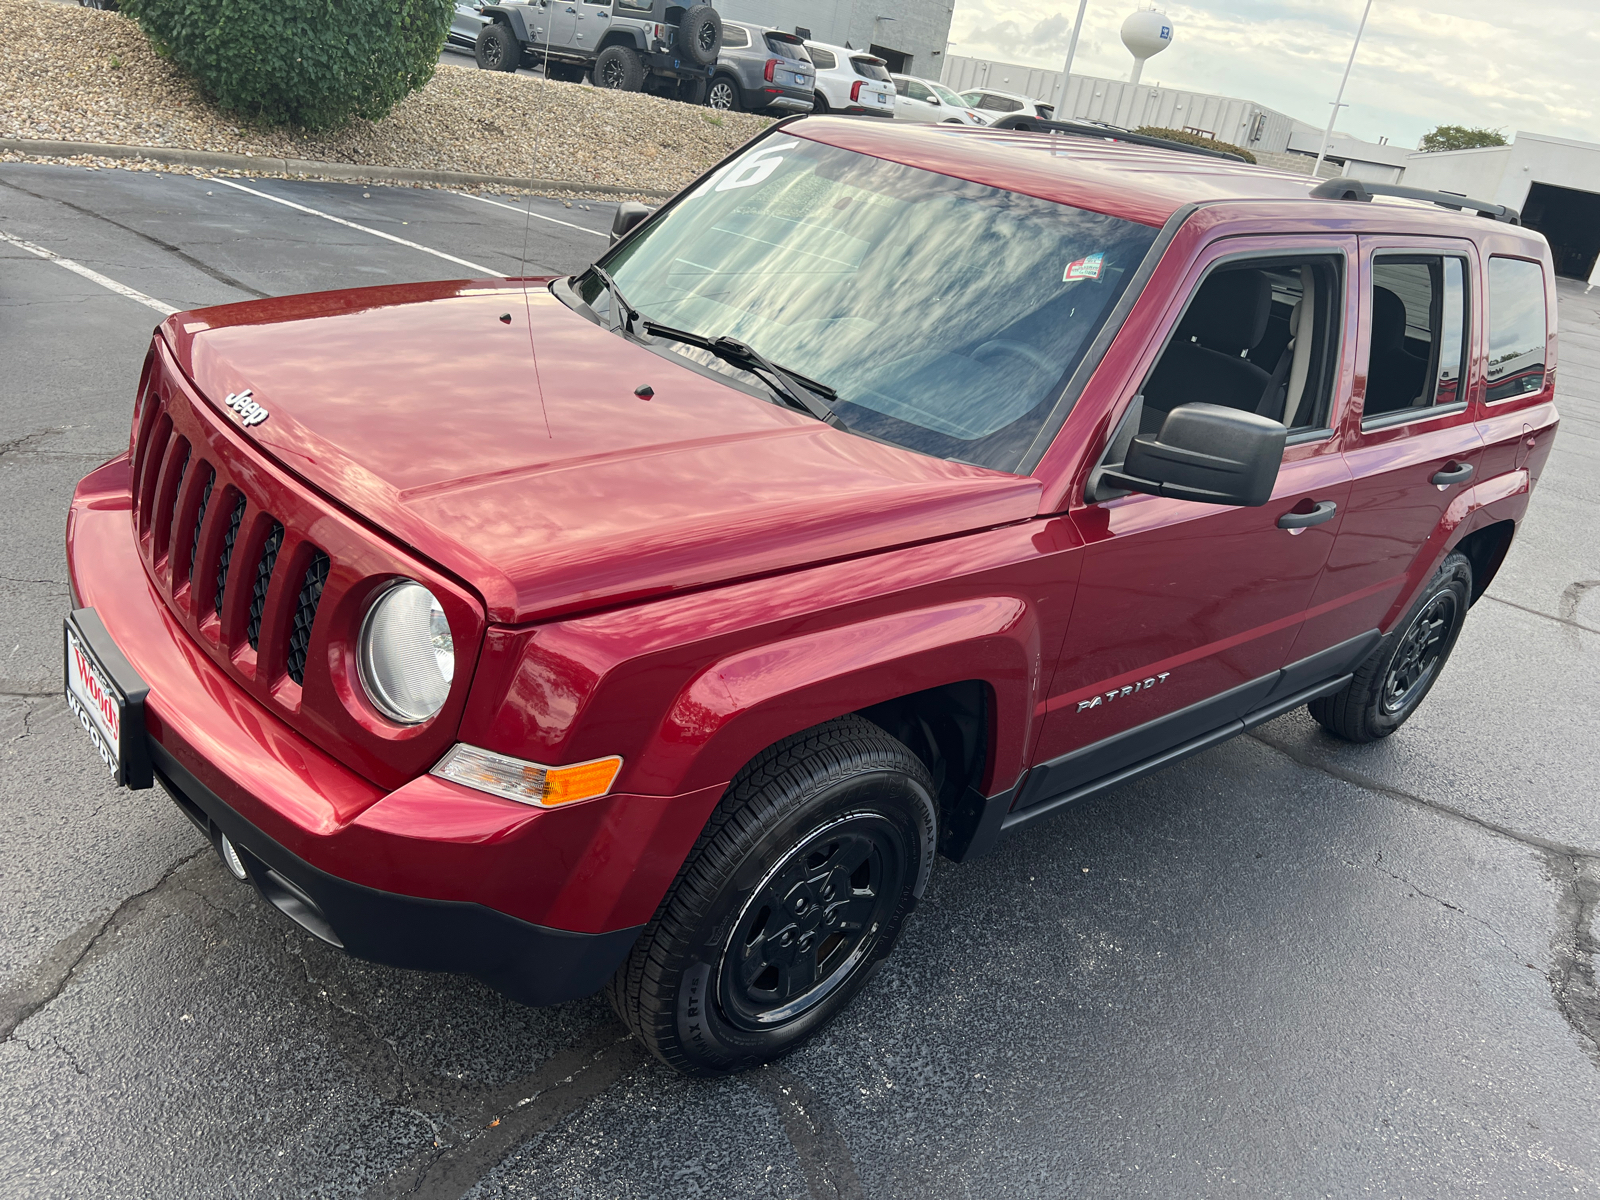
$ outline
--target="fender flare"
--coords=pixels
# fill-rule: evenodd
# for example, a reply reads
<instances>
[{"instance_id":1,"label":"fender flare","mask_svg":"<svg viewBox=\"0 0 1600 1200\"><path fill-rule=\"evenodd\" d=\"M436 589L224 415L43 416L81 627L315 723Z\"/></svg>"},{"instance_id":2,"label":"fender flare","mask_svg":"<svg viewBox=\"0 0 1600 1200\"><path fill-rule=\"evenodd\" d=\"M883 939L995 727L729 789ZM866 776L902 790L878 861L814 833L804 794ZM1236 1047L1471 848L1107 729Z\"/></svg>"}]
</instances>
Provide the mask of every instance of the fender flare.
<instances>
[{"instance_id":1,"label":"fender flare","mask_svg":"<svg viewBox=\"0 0 1600 1200\"><path fill-rule=\"evenodd\" d=\"M629 27L618 28L614 27L607 30L595 52L596 56L612 45L625 45L641 54L647 54L649 49L645 36L642 31Z\"/></svg>"},{"instance_id":2,"label":"fender flare","mask_svg":"<svg viewBox=\"0 0 1600 1200\"><path fill-rule=\"evenodd\" d=\"M788 736L834 718L914 693L967 680L978 680L989 690L989 748L982 786L990 790L1009 787L1021 770L1033 726L1034 701L1042 682L1041 632L1037 616L1024 599L1014 595L987 595L894 613L740 650L706 666L683 686L645 749L643 766L650 789L671 795L726 782L761 751Z\"/></svg>"},{"instance_id":3,"label":"fender flare","mask_svg":"<svg viewBox=\"0 0 1600 1200\"><path fill-rule=\"evenodd\" d=\"M535 39L531 36L526 21L526 14L522 9L526 6L489 5L481 10L483 15L492 17L496 23L506 24L512 31L514 36L526 47L533 44Z\"/></svg>"}]
</instances>

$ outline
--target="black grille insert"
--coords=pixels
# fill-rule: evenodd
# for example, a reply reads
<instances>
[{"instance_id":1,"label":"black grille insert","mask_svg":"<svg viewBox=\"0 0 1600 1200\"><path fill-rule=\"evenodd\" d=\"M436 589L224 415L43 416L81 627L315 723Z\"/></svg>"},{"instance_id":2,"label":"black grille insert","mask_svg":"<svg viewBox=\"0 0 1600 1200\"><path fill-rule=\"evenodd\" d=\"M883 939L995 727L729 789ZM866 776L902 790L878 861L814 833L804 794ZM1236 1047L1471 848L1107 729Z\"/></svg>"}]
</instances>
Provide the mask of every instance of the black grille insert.
<instances>
[{"instance_id":1,"label":"black grille insert","mask_svg":"<svg viewBox=\"0 0 1600 1200\"><path fill-rule=\"evenodd\" d=\"M191 552L189 562L189 579L193 581L201 531L208 505L216 480L216 472L212 470L206 483L201 497L195 522L191 542Z\"/></svg>"},{"instance_id":2,"label":"black grille insert","mask_svg":"<svg viewBox=\"0 0 1600 1200\"><path fill-rule=\"evenodd\" d=\"M246 508L245 498L240 494L236 502L222 548L217 575L214 610L219 617L222 611L225 587L234 546Z\"/></svg>"},{"instance_id":3,"label":"black grille insert","mask_svg":"<svg viewBox=\"0 0 1600 1200\"><path fill-rule=\"evenodd\" d=\"M294 682L303 686L310 638L321 596L328 576L330 564L328 555L317 549L305 574L298 599L288 646L287 673Z\"/></svg>"},{"instance_id":4,"label":"black grille insert","mask_svg":"<svg viewBox=\"0 0 1600 1200\"><path fill-rule=\"evenodd\" d=\"M252 649L259 650L259 641L262 617L275 563L282 544L284 532L282 525L274 521L264 545L257 571L249 613L247 632L248 641Z\"/></svg>"}]
</instances>

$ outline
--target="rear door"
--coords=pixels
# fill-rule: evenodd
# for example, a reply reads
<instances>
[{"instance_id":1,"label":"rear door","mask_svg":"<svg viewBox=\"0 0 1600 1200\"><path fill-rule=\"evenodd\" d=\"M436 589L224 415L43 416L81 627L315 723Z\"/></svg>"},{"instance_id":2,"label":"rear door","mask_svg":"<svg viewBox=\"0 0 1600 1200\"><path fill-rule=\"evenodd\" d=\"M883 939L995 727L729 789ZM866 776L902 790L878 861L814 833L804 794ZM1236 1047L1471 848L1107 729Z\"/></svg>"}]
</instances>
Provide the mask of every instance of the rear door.
<instances>
[{"instance_id":1,"label":"rear door","mask_svg":"<svg viewBox=\"0 0 1600 1200\"><path fill-rule=\"evenodd\" d=\"M1068 799L1075 791L1209 735L1228 736L1242 728L1242 718L1279 699L1280 676L1330 551L1351 488L1336 421L1349 372L1344 333L1354 313L1344 284L1355 264L1356 239L1330 236L1324 239L1231 238L1213 245L1193 268L1167 319L1164 348L1152 347L1118 405L1127 412L1137 400L1148 433L1177 402L1222 403L1283 419L1291 431L1273 497L1263 508L1235 508L1136 494L1084 505L1072 515L1085 544L1080 583L1062 655L1046 700L1046 717L1018 809ZM1215 317L1259 303L1262 276L1271 288L1267 320ZM1131 436L1127 416L1100 461L1116 461L1119 436Z\"/></svg>"},{"instance_id":2,"label":"rear door","mask_svg":"<svg viewBox=\"0 0 1600 1200\"><path fill-rule=\"evenodd\" d=\"M1472 369L1483 334L1477 248L1466 240L1386 236L1360 238L1361 310L1356 400L1346 418L1344 455L1354 481L1349 508L1293 654L1297 659L1389 628L1433 567L1453 526L1445 515L1478 474L1484 445L1473 420L1473 401L1484 384Z\"/></svg>"}]
</instances>

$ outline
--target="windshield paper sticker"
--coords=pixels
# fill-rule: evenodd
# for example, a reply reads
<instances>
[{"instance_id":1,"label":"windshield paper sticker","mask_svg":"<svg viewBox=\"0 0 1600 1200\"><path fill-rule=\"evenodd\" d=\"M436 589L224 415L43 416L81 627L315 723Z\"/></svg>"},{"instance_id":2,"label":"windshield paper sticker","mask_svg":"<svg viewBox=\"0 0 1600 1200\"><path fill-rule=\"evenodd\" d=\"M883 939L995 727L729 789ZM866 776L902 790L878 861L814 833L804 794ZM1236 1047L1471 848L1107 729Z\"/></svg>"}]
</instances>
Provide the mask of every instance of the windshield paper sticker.
<instances>
[{"instance_id":1,"label":"windshield paper sticker","mask_svg":"<svg viewBox=\"0 0 1600 1200\"><path fill-rule=\"evenodd\" d=\"M1071 282L1085 279L1098 280L1102 277L1104 252L1097 252L1082 258L1067 263L1063 276L1063 282Z\"/></svg>"},{"instance_id":2,"label":"windshield paper sticker","mask_svg":"<svg viewBox=\"0 0 1600 1200\"><path fill-rule=\"evenodd\" d=\"M713 190L720 192L757 185L765 181L783 161L783 155L776 152L798 146L798 141L792 140L759 147L749 154L729 163L706 180L688 199L698 198Z\"/></svg>"}]
</instances>

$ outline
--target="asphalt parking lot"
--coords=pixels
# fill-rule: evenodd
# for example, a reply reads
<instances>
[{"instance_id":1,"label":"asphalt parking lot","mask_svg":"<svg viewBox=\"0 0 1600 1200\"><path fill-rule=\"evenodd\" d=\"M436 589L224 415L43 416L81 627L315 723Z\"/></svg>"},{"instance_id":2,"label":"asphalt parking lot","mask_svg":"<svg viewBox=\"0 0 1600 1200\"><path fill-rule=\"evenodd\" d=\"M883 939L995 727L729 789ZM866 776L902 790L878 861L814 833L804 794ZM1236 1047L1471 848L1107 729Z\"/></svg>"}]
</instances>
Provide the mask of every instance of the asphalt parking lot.
<instances>
[{"instance_id":1,"label":"asphalt parking lot","mask_svg":"<svg viewBox=\"0 0 1600 1200\"><path fill-rule=\"evenodd\" d=\"M1600 846L1600 295L1562 281L1561 431L1523 532L1422 711L1395 738L1364 748L1333 742L1298 712L1170 770L1074 808L962 868L942 861L896 955L835 1027L778 1067L714 1083L684 1081L645 1058L599 998L544 1010L519 1007L469 979L402 972L351 960L310 937L233 878L162 791L113 791L60 697L64 514L76 479L126 446L133 389L157 311L293 292L413 279L579 269L604 248L609 205L500 198L276 180L234 181L17 164L0 166L0 231L123 286L122 292L0 239L0 967L0 1193L8 1197L528 1197L1543 1196L1600 1194L1600 996L1595 975Z\"/></svg>"}]
</instances>

